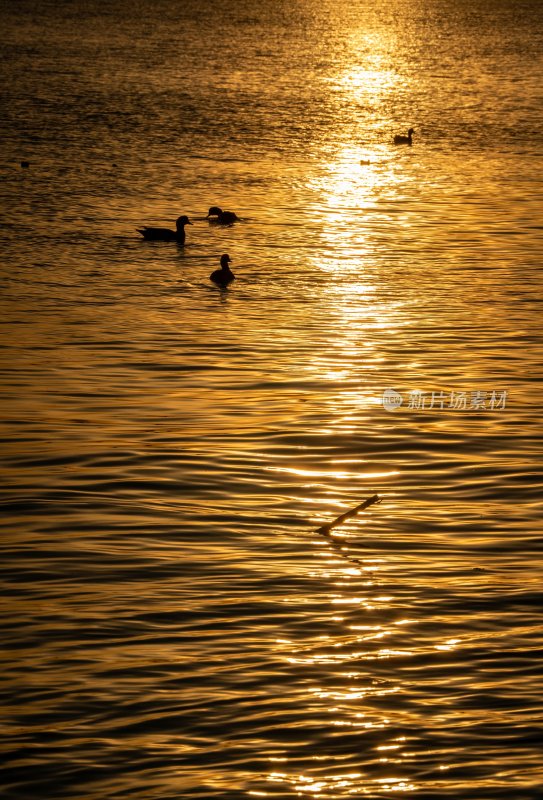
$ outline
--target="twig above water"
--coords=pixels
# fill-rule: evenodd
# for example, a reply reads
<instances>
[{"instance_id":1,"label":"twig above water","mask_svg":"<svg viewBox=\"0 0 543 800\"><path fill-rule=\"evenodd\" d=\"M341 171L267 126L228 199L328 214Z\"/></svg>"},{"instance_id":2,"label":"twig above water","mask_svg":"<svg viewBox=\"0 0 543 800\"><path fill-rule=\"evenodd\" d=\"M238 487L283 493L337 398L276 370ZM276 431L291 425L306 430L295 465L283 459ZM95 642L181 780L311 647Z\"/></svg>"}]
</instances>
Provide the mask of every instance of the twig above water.
<instances>
[{"instance_id":1,"label":"twig above water","mask_svg":"<svg viewBox=\"0 0 543 800\"><path fill-rule=\"evenodd\" d=\"M345 552L345 549L341 546L340 541L333 536L332 530L340 525L348 519L355 516L362 511L381 501L381 498L376 494L363 502L356 507L345 512L329 523L317 529L315 533L325 536L341 557L359 566L363 566L362 562L358 559Z\"/></svg>"},{"instance_id":2,"label":"twig above water","mask_svg":"<svg viewBox=\"0 0 543 800\"><path fill-rule=\"evenodd\" d=\"M381 498L376 494L354 508L345 512L329 523L318 528L316 532L319 534L327 536L331 533L332 529L336 528L348 519L354 516L376 503L380 502Z\"/></svg>"}]
</instances>

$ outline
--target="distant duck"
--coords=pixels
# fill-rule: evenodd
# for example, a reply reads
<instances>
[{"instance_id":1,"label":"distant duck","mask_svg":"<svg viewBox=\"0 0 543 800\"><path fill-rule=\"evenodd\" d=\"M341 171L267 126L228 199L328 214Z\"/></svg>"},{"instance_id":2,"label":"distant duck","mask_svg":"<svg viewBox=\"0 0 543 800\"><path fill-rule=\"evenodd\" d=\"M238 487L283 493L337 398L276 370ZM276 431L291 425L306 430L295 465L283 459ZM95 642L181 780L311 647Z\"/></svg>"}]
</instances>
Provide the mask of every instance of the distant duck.
<instances>
[{"instance_id":1,"label":"distant duck","mask_svg":"<svg viewBox=\"0 0 543 800\"><path fill-rule=\"evenodd\" d=\"M403 144L412 145L412 136L414 132L414 128L409 128L407 136L399 135L394 136L394 144Z\"/></svg>"},{"instance_id":2,"label":"distant duck","mask_svg":"<svg viewBox=\"0 0 543 800\"><path fill-rule=\"evenodd\" d=\"M229 264L231 260L228 254L223 254L220 259L221 268L214 271L210 276L210 280L212 281L221 287L224 288L235 279L235 276L230 269Z\"/></svg>"},{"instance_id":3,"label":"distant duck","mask_svg":"<svg viewBox=\"0 0 543 800\"><path fill-rule=\"evenodd\" d=\"M141 233L146 240L161 241L174 241L182 245L185 243L185 226L193 224L189 220L187 216L180 216L176 221L176 231L165 228L145 227L136 230Z\"/></svg>"},{"instance_id":4,"label":"distant duck","mask_svg":"<svg viewBox=\"0 0 543 800\"><path fill-rule=\"evenodd\" d=\"M220 208L216 206L212 206L208 211L207 218L213 218L209 221L225 225L233 224L234 222L239 221L239 217L233 212L228 211L224 211Z\"/></svg>"}]
</instances>

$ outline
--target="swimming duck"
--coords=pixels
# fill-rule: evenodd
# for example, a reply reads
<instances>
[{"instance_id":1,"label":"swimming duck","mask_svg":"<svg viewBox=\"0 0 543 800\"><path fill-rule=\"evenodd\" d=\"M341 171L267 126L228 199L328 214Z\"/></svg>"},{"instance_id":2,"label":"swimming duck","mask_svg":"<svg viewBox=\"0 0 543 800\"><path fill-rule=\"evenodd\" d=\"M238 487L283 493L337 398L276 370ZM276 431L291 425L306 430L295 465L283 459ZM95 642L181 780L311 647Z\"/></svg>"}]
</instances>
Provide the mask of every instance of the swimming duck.
<instances>
[{"instance_id":1,"label":"swimming duck","mask_svg":"<svg viewBox=\"0 0 543 800\"><path fill-rule=\"evenodd\" d=\"M235 279L235 276L230 269L229 264L231 260L228 254L223 254L220 259L221 268L214 271L210 276L210 280L225 289L227 285Z\"/></svg>"},{"instance_id":2,"label":"swimming duck","mask_svg":"<svg viewBox=\"0 0 543 800\"><path fill-rule=\"evenodd\" d=\"M224 211L220 208L216 206L212 206L208 211L207 218L214 217L210 221L220 224L228 225L233 223L239 220L239 217L233 212L228 211Z\"/></svg>"},{"instance_id":3,"label":"swimming duck","mask_svg":"<svg viewBox=\"0 0 543 800\"><path fill-rule=\"evenodd\" d=\"M189 220L187 216L180 216L176 221L176 231L165 228L145 227L137 229L143 236L145 240L164 241L174 241L182 245L185 243L185 226L193 224Z\"/></svg>"},{"instance_id":4,"label":"swimming duck","mask_svg":"<svg viewBox=\"0 0 543 800\"><path fill-rule=\"evenodd\" d=\"M394 144L403 144L412 145L412 135L414 132L414 128L409 128L407 136L399 135L394 136Z\"/></svg>"}]
</instances>

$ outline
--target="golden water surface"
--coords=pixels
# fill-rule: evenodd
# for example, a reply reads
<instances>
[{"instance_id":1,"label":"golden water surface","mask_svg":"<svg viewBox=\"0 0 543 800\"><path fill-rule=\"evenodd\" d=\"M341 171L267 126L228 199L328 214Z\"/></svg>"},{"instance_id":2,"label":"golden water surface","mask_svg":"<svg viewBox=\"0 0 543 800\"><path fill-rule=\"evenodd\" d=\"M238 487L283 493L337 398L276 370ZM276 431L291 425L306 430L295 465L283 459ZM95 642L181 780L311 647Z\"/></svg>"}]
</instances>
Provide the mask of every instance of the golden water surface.
<instances>
[{"instance_id":1,"label":"golden water surface","mask_svg":"<svg viewBox=\"0 0 543 800\"><path fill-rule=\"evenodd\" d=\"M540 796L541 504L541 332L542 170L540 145L542 21L538 2L416 2L144 2L136 4L9 2L0 13L5 35L1 76L6 95L2 201L2 389L4 765L0 771L7 798L131 799L348 797L477 800L535 800ZM173 226L180 213L190 216L186 245L144 241L135 230L143 225ZM376 493L382 500L323 537L316 529ZM208 281L222 253L229 253L237 280L224 292ZM210 205L236 211L242 221L223 228L205 220ZM414 127L412 147L392 142Z\"/></svg>"}]
</instances>

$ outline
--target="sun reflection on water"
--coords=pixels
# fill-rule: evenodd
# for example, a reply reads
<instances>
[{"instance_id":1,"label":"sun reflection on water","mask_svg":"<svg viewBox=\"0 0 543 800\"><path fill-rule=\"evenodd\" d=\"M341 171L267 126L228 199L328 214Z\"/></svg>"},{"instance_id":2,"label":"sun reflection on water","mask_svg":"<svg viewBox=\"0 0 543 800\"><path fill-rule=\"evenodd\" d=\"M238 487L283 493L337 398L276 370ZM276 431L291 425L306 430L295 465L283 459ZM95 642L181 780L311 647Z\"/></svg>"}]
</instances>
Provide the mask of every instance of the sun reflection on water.
<instances>
[{"instance_id":1,"label":"sun reflection on water","mask_svg":"<svg viewBox=\"0 0 543 800\"><path fill-rule=\"evenodd\" d=\"M358 795L366 795L374 791L413 792L418 788L416 784L399 777L391 777L376 779L369 779L363 772L352 772L326 775L314 778L305 774L297 774L285 772L271 772L267 778L268 782L274 784L286 784L301 796L305 794L320 798L333 798ZM250 791L249 794L256 796L267 796L268 792ZM321 757L315 756L315 760L322 760Z\"/></svg>"},{"instance_id":2,"label":"sun reflection on water","mask_svg":"<svg viewBox=\"0 0 543 800\"><path fill-rule=\"evenodd\" d=\"M401 226L407 229L413 222L402 213L401 195L405 172L390 153L390 148L362 146L353 140L325 159L310 185L316 200L310 214L319 216L322 246L307 253L310 270L323 277L318 286L334 332L334 339L326 352L315 351L303 368L307 380L325 381L335 388L323 398L327 420L332 421L326 427L327 432L356 433L361 411L382 404L382 394L386 386L375 386L374 374L383 372L390 357L390 343L397 338L402 339L417 322L409 312L406 301L391 284L388 264L383 262L392 229Z\"/></svg>"},{"instance_id":3,"label":"sun reflection on water","mask_svg":"<svg viewBox=\"0 0 543 800\"><path fill-rule=\"evenodd\" d=\"M304 641L284 637L275 640L275 656L305 677L300 701L311 713L320 730L318 752L306 755L302 764L296 748L285 748L284 755L270 757L270 769L265 778L270 787L266 792L263 788L251 794L278 797L290 791L302 796L329 798L373 795L380 792L415 792L418 786L391 771L403 763L407 737L400 735L391 715L391 698L403 695L401 682L374 672L368 664L413 655L407 647L383 646L383 638L391 638L411 620L403 616L387 620L398 602L393 593L385 592L374 580L367 581L363 566L356 568L338 561L329 571L324 567L319 575L329 581L327 618L337 629L332 633L317 633ZM345 736L345 745L351 748L352 737L360 737L360 760L337 750L337 743ZM339 617L334 611L339 605L346 610ZM299 603L299 598L291 597L288 602ZM372 569L376 566L371 557L368 562Z\"/></svg>"},{"instance_id":4,"label":"sun reflection on water","mask_svg":"<svg viewBox=\"0 0 543 800\"><path fill-rule=\"evenodd\" d=\"M364 559L351 558L354 541L372 518L364 515L335 530L329 541L314 537L315 554L322 560L311 574L328 582L327 608L317 615L328 627L301 641L292 636L276 638L272 647L275 659L300 676L300 703L312 714L320 731L317 751L300 759L296 747L285 745L284 754L271 758L267 793L276 797L292 791L302 796L338 798L379 793L412 793L418 787L393 771L402 761L406 744L388 710L396 697L401 705L402 688L394 669L395 659L410 659L413 655L406 628L410 620L391 593L384 591L375 575L382 563L370 551ZM397 220L385 204L400 193L403 177L388 147L359 142L355 130L351 141L339 147L314 175L311 186L316 200L309 212L321 218L322 246L308 253L309 267L323 278L319 285L323 303L334 322L335 336L327 352L316 351L303 367L305 379L329 383L330 389L319 398L321 410L314 423L320 436L359 434L361 414L371 413L377 401L372 377L387 359L386 344L392 336L401 335L409 323L401 296L385 292L382 277L381 231ZM387 484L401 474L394 463L390 468L372 468L371 459L348 457L319 464L275 464L266 469L301 481L308 493L300 502L318 504L316 528L331 507L345 510L347 489ZM392 71L380 71L378 64L353 69L338 80L335 88L359 99L386 94L397 79ZM283 598L310 618L311 598ZM350 737L360 737L361 758L346 755L352 746ZM315 498L314 486L325 487L325 497ZM345 737L345 755L338 756L337 745Z\"/></svg>"},{"instance_id":5,"label":"sun reflection on water","mask_svg":"<svg viewBox=\"0 0 543 800\"><path fill-rule=\"evenodd\" d=\"M382 59L375 58L374 61L374 68L372 69L361 67L352 67L343 73L341 83L345 89L350 90L355 97L361 97L369 95L373 97L389 92L397 82L399 77L395 71L388 68L378 69L379 63Z\"/></svg>"}]
</instances>

